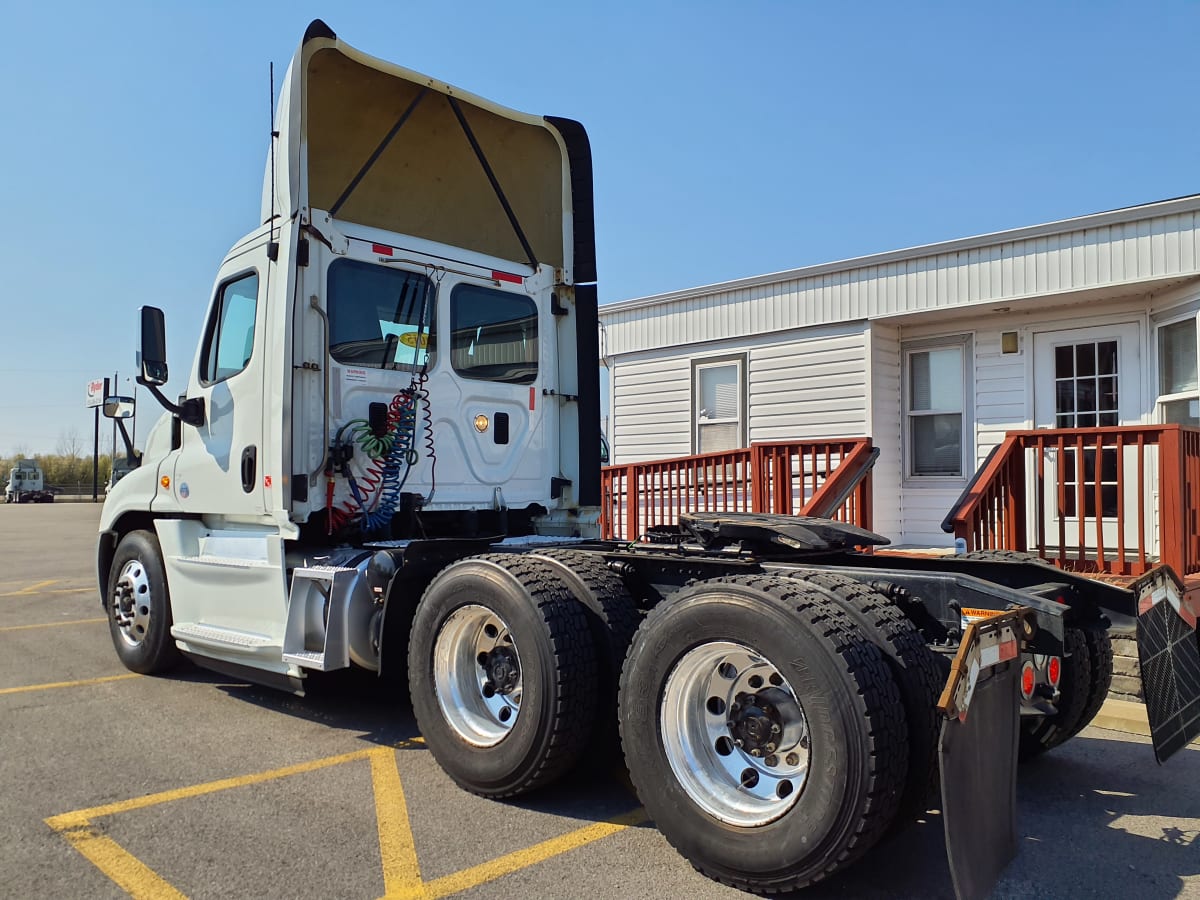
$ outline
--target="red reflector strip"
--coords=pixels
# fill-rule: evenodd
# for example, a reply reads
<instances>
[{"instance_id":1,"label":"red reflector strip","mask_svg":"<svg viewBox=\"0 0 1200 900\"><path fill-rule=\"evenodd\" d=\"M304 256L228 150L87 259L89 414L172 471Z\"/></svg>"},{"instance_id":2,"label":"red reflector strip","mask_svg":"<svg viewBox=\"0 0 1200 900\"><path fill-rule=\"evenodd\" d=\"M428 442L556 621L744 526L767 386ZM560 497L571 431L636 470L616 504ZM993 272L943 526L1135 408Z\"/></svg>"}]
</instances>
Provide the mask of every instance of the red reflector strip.
<instances>
[{"instance_id":1,"label":"red reflector strip","mask_svg":"<svg viewBox=\"0 0 1200 900\"><path fill-rule=\"evenodd\" d=\"M517 284L522 284L523 280L522 276L493 270L492 275L493 280Z\"/></svg>"},{"instance_id":2,"label":"red reflector strip","mask_svg":"<svg viewBox=\"0 0 1200 900\"><path fill-rule=\"evenodd\" d=\"M372 243L372 252L376 253L376 254L390 257L393 256L393 248L389 246L376 243Z\"/></svg>"},{"instance_id":3,"label":"red reflector strip","mask_svg":"<svg viewBox=\"0 0 1200 900\"><path fill-rule=\"evenodd\" d=\"M535 409L535 388L531 386L529 389L529 410L532 411Z\"/></svg>"},{"instance_id":4,"label":"red reflector strip","mask_svg":"<svg viewBox=\"0 0 1200 900\"><path fill-rule=\"evenodd\" d=\"M999 657L1001 662L1015 658L1018 654L1018 644L1016 640L1010 640L999 645Z\"/></svg>"}]
</instances>

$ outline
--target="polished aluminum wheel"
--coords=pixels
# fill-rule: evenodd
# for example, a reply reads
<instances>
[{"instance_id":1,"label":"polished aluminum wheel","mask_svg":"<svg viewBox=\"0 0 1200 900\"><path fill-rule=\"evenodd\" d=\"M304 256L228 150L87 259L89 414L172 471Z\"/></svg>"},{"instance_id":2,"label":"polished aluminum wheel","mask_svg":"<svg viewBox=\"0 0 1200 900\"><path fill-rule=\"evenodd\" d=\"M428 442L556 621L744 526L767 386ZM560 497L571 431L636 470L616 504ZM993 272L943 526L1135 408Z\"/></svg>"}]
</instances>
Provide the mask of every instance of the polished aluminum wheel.
<instances>
[{"instance_id":1,"label":"polished aluminum wheel","mask_svg":"<svg viewBox=\"0 0 1200 900\"><path fill-rule=\"evenodd\" d=\"M110 605L110 611L122 641L130 647L140 647L147 638L154 603L146 568L138 559L132 559L125 563L117 579Z\"/></svg>"},{"instance_id":2,"label":"polished aluminum wheel","mask_svg":"<svg viewBox=\"0 0 1200 900\"><path fill-rule=\"evenodd\" d=\"M795 804L807 780L810 756L809 732L803 709L790 685L770 662L745 645L723 641L703 644L688 651L679 660L667 678L660 709L660 727L667 759L680 784L696 804L722 822L745 827L764 825L782 816Z\"/></svg>"},{"instance_id":3,"label":"polished aluminum wheel","mask_svg":"<svg viewBox=\"0 0 1200 900\"><path fill-rule=\"evenodd\" d=\"M520 658L506 623L492 611L480 605L468 605L457 609L443 622L435 640L433 659L434 684L441 713L459 736L472 745L490 747L500 742L511 730L520 712L522 685Z\"/></svg>"}]
</instances>

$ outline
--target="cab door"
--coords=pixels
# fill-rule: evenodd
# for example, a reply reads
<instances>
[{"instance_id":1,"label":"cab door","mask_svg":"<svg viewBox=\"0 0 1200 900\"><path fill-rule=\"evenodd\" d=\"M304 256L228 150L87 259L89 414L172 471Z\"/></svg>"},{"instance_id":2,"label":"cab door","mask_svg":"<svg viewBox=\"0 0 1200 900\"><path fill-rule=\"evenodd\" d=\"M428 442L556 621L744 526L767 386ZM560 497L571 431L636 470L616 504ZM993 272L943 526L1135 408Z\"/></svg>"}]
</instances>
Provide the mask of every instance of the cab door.
<instances>
[{"instance_id":1,"label":"cab door","mask_svg":"<svg viewBox=\"0 0 1200 900\"><path fill-rule=\"evenodd\" d=\"M257 244L227 258L220 270L197 357L189 382L187 397L204 399L204 422L199 426L181 425L181 439L170 487L182 511L236 518L260 517L265 513L262 476L266 301L265 278L268 264L265 244Z\"/></svg>"},{"instance_id":2,"label":"cab door","mask_svg":"<svg viewBox=\"0 0 1200 900\"><path fill-rule=\"evenodd\" d=\"M522 291L507 290L467 279L452 285L443 284L440 296L441 333L450 337L441 343L448 351L436 367L429 389L436 402L432 411L440 444L435 501L458 504L523 506L550 501L552 475L557 472L557 446L550 438L557 421L557 408L545 403L542 394L546 366L552 364L553 327L540 322L542 315L534 298ZM447 447L443 435L452 439Z\"/></svg>"}]
</instances>

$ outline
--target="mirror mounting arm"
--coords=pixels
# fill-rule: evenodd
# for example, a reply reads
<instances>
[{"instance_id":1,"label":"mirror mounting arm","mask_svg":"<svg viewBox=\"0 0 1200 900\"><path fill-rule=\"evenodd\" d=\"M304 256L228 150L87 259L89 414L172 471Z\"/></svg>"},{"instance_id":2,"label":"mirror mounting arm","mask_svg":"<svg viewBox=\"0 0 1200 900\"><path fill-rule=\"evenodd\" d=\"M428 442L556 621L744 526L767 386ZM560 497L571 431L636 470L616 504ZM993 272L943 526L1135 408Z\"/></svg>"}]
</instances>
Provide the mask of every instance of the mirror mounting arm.
<instances>
[{"instance_id":1,"label":"mirror mounting arm","mask_svg":"<svg viewBox=\"0 0 1200 900\"><path fill-rule=\"evenodd\" d=\"M116 419L115 422L120 432L126 451L126 460L129 465L134 466L138 465L139 461L136 454L130 437L122 419Z\"/></svg>"},{"instance_id":2,"label":"mirror mounting arm","mask_svg":"<svg viewBox=\"0 0 1200 900\"><path fill-rule=\"evenodd\" d=\"M171 401L161 392L157 386L138 377L137 382L147 388L164 409L177 416L186 424L196 427L203 426L205 419L205 405L203 397L188 398L177 404Z\"/></svg>"}]
</instances>

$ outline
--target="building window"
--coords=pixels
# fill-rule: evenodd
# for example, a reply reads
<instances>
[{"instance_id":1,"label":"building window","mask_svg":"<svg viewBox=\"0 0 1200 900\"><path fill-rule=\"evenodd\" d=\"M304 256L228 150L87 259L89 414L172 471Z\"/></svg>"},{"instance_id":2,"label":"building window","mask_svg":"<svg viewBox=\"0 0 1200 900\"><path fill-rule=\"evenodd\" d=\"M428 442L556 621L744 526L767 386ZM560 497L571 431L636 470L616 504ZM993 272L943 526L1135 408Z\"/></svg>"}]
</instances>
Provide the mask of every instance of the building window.
<instances>
[{"instance_id":1,"label":"building window","mask_svg":"<svg viewBox=\"0 0 1200 900\"><path fill-rule=\"evenodd\" d=\"M1061 345L1055 348L1055 424L1057 428L1067 429L1115 426L1119 424L1118 385L1118 342L1113 340Z\"/></svg>"},{"instance_id":2,"label":"building window","mask_svg":"<svg viewBox=\"0 0 1200 900\"><path fill-rule=\"evenodd\" d=\"M1195 426L1200 426L1200 392L1198 388L1197 365L1197 335L1196 318L1191 318L1160 326L1158 332L1159 395L1158 400L1159 414L1161 422Z\"/></svg>"},{"instance_id":3,"label":"building window","mask_svg":"<svg viewBox=\"0 0 1200 900\"><path fill-rule=\"evenodd\" d=\"M908 384L906 398L908 474L914 477L962 477L964 470L965 425L967 421L967 342L965 338L950 346L930 346L906 352L906 373Z\"/></svg>"},{"instance_id":4,"label":"building window","mask_svg":"<svg viewBox=\"0 0 1200 900\"><path fill-rule=\"evenodd\" d=\"M695 414L694 448L697 453L721 452L745 446L744 372L745 368L744 356L718 360L699 361L693 362L693 407Z\"/></svg>"},{"instance_id":5,"label":"building window","mask_svg":"<svg viewBox=\"0 0 1200 900\"><path fill-rule=\"evenodd\" d=\"M257 273L250 273L224 284L213 307L206 333L200 376L202 383L211 384L227 379L243 371L251 359L254 339L258 284Z\"/></svg>"}]
</instances>

